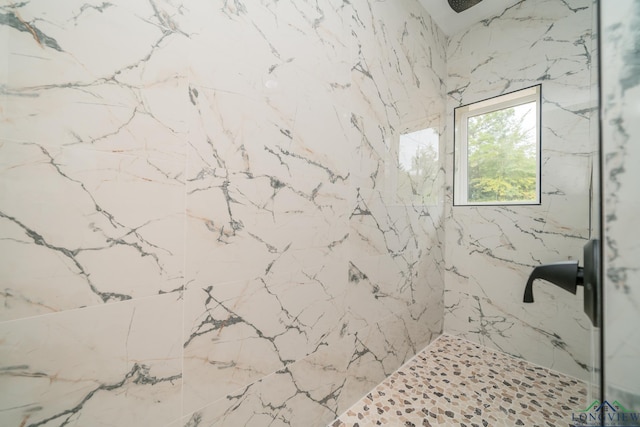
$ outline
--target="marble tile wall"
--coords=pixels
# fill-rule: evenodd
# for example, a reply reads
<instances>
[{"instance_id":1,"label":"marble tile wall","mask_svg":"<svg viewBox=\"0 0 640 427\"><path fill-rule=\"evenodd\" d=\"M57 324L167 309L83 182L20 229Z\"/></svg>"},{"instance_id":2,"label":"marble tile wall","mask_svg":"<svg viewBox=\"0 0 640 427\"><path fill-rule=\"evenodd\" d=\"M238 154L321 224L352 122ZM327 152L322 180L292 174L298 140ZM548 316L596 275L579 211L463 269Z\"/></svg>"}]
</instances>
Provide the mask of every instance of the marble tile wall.
<instances>
[{"instance_id":1,"label":"marble tile wall","mask_svg":"<svg viewBox=\"0 0 640 427\"><path fill-rule=\"evenodd\" d=\"M426 127L444 131L446 39L415 0L381 2L364 0L292 1L69 0L62 3L0 1L0 177L0 424L10 426L102 425L134 426L277 425L325 425L442 332L444 282L442 169L432 184L436 202L426 205L396 198L397 145L400 134Z\"/></svg>"},{"instance_id":2,"label":"marble tile wall","mask_svg":"<svg viewBox=\"0 0 640 427\"><path fill-rule=\"evenodd\" d=\"M640 75L638 49L640 45L640 6L637 1L626 0L619 2L601 1L602 64L602 106L604 202L604 258L605 384L605 398L611 402L616 400L637 412L640 407L640 374L636 368L640 350L638 329L640 294L640 250L637 220L640 209L640 199L637 187L640 177L637 167L640 156L640 124L639 120Z\"/></svg>"},{"instance_id":3,"label":"marble tile wall","mask_svg":"<svg viewBox=\"0 0 640 427\"><path fill-rule=\"evenodd\" d=\"M534 286L535 304L522 304L524 287L529 274L535 265L571 259L580 259L590 231L590 203L591 159L597 135L589 132L595 106L591 88L592 24L592 0L541 0L536 2L523 1L449 39L447 54L448 80L448 110L493 96L542 83L542 202L540 206L452 207L452 171L448 171L446 214L445 331L585 380L590 378L590 321L582 311L581 289L577 296L539 281ZM450 116L447 134L447 164L453 164L453 122Z\"/></svg>"}]
</instances>

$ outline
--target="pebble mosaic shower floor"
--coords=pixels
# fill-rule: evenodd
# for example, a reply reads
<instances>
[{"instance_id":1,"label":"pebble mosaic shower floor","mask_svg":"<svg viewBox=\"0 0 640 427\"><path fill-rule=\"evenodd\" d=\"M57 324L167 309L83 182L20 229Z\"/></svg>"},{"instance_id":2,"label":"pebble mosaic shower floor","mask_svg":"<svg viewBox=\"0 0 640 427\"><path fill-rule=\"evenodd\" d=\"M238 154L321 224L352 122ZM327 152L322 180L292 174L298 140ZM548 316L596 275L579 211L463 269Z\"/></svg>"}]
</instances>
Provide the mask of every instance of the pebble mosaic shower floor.
<instances>
[{"instance_id":1,"label":"pebble mosaic shower floor","mask_svg":"<svg viewBox=\"0 0 640 427\"><path fill-rule=\"evenodd\" d=\"M587 388L584 382L453 336L443 335L389 377L332 423L329 427L406 426L458 426L465 427L501 426L540 426L549 427L570 425L573 412L583 409L587 406Z\"/></svg>"}]
</instances>

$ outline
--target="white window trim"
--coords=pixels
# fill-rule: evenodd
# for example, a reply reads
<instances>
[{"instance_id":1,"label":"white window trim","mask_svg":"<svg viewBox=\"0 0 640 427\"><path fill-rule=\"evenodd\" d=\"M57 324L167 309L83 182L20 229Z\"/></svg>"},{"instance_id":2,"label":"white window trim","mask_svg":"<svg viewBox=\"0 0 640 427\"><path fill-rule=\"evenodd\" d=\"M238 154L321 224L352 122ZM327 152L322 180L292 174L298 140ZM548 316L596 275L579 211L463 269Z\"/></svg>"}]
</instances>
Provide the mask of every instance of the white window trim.
<instances>
[{"instance_id":1,"label":"white window trim","mask_svg":"<svg viewBox=\"0 0 640 427\"><path fill-rule=\"evenodd\" d=\"M538 85L519 90L474 103L459 107L454 110L454 189L453 206L479 206L486 205L490 206L509 205L539 205L541 201L541 109L541 85ZM468 202L468 143L467 139L468 133L467 125L469 118L500 110L525 104L532 102L536 102L536 160L538 169L536 183L536 200L524 201L482 202ZM505 98L500 100L497 98Z\"/></svg>"}]
</instances>

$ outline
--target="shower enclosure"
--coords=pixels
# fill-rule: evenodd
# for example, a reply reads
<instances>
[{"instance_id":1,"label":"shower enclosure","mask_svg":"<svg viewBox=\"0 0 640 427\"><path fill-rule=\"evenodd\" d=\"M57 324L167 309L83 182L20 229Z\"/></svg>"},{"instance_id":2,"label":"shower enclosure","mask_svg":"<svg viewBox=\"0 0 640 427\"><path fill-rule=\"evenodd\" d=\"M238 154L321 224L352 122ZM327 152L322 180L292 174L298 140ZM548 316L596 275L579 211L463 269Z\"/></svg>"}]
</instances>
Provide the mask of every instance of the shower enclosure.
<instances>
[{"instance_id":1,"label":"shower enclosure","mask_svg":"<svg viewBox=\"0 0 640 427\"><path fill-rule=\"evenodd\" d=\"M59 4L33 0L0 4L0 167L0 277L2 281L0 320L0 419L7 425L105 424L186 426L200 422L245 425L255 416L305 425L330 421L444 331L588 382L590 402L601 399L603 377L618 390L606 398L637 409L637 288L636 205L635 117L638 8L632 0L603 3L603 84L599 86L598 5L590 0L523 0L457 34L447 36L417 0L211 2L207 0L66 1ZM453 206L454 108L541 84L541 200L537 206ZM583 263L583 246L591 239L602 240L606 343L603 357L600 332L583 311L583 297L537 280L532 305L521 302L528 276L536 266L557 262ZM428 169L400 156L401 146L419 152ZM603 130L599 129L598 90L602 89Z\"/></svg>"}]
</instances>

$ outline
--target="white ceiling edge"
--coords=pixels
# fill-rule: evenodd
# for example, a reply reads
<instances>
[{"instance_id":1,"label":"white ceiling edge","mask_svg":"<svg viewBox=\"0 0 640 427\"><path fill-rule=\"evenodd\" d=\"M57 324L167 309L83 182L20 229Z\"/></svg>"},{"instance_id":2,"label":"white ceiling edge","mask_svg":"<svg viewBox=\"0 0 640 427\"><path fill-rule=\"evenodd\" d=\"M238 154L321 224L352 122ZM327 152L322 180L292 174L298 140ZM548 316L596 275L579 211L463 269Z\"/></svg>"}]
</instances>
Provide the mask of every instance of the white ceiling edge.
<instances>
[{"instance_id":1,"label":"white ceiling edge","mask_svg":"<svg viewBox=\"0 0 640 427\"><path fill-rule=\"evenodd\" d=\"M501 14L506 8L517 3L522 0L484 0L468 9L460 13L456 13L449 5L447 0L418 0L421 4L440 28L447 36L451 36L470 27L474 24L484 19Z\"/></svg>"}]
</instances>

